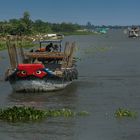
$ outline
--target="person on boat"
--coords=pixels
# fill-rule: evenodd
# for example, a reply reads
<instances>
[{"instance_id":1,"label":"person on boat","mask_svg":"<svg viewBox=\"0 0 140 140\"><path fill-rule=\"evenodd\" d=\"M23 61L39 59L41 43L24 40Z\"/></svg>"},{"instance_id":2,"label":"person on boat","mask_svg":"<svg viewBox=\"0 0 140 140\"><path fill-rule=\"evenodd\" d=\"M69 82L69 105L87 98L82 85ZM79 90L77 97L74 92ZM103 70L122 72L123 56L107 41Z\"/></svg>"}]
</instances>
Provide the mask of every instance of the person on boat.
<instances>
[{"instance_id":1,"label":"person on boat","mask_svg":"<svg viewBox=\"0 0 140 140\"><path fill-rule=\"evenodd\" d=\"M47 52L51 52L52 48L53 48L53 44L51 42L50 44L46 46L46 50Z\"/></svg>"},{"instance_id":2,"label":"person on boat","mask_svg":"<svg viewBox=\"0 0 140 140\"><path fill-rule=\"evenodd\" d=\"M53 48L54 53L55 52L58 52L58 45L56 43Z\"/></svg>"}]
</instances>

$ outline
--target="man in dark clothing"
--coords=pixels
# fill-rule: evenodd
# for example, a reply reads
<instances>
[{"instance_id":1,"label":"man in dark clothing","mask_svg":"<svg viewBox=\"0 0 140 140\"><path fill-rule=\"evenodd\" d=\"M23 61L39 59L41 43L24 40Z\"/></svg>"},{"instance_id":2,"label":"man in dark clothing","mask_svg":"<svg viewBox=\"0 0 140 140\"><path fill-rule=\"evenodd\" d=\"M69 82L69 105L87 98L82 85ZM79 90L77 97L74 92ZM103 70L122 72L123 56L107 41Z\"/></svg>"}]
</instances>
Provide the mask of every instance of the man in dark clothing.
<instances>
[{"instance_id":1,"label":"man in dark clothing","mask_svg":"<svg viewBox=\"0 0 140 140\"><path fill-rule=\"evenodd\" d=\"M52 47L53 49L53 44L51 42L50 44L46 46L46 50L47 52L51 52Z\"/></svg>"}]
</instances>

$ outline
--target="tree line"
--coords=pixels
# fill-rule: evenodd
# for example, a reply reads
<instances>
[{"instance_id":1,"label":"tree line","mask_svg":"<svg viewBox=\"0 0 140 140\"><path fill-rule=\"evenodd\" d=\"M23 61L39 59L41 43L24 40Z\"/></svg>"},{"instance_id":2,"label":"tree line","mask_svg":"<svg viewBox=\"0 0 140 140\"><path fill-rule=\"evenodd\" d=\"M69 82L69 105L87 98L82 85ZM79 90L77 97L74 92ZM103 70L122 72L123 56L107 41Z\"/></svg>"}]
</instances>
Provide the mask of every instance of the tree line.
<instances>
[{"instance_id":1,"label":"tree line","mask_svg":"<svg viewBox=\"0 0 140 140\"><path fill-rule=\"evenodd\" d=\"M7 21L0 21L0 35L8 35L6 34L15 35L29 35L41 33L65 33L65 32L69 33L74 32L82 28L81 27L81 26L77 24L68 23L62 22L64 23L51 23L43 21L39 19L34 21L30 19L30 13L26 11L27 12L24 12L22 17L18 19L11 19Z\"/></svg>"},{"instance_id":2,"label":"tree line","mask_svg":"<svg viewBox=\"0 0 140 140\"><path fill-rule=\"evenodd\" d=\"M11 19L7 21L0 21L0 35L4 35L4 36L8 34L13 35L33 35L38 34L53 33L57 33L70 34L78 31L79 30L85 29L90 30L96 30L97 28L101 28L118 29L125 29L129 27L127 26L115 26L107 25L109 26L104 25L100 26L91 24L90 22L86 22L88 23L86 25L82 25L70 23L63 22L61 23L51 23L43 21L39 19L38 19L34 21L30 18L30 13L26 11L25 10L22 17L18 19Z\"/></svg>"}]
</instances>

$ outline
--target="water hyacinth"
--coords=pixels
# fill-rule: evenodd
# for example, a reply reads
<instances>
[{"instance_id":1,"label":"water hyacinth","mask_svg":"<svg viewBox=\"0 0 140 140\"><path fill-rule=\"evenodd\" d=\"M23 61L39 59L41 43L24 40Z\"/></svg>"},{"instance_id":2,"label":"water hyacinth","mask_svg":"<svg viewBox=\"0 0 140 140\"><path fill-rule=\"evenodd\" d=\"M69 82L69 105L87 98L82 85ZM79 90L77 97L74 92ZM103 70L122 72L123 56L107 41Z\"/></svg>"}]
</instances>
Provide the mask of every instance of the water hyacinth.
<instances>
[{"instance_id":1,"label":"water hyacinth","mask_svg":"<svg viewBox=\"0 0 140 140\"><path fill-rule=\"evenodd\" d=\"M89 112L85 111L82 111L77 113L79 116L84 116L89 115Z\"/></svg>"},{"instance_id":2,"label":"water hyacinth","mask_svg":"<svg viewBox=\"0 0 140 140\"><path fill-rule=\"evenodd\" d=\"M15 106L11 108L10 107L6 109L1 109L0 112L0 118L1 120L5 120L13 122L20 121L33 121L43 119L45 117L45 113L44 111L29 107L19 107Z\"/></svg>"},{"instance_id":3,"label":"water hyacinth","mask_svg":"<svg viewBox=\"0 0 140 140\"><path fill-rule=\"evenodd\" d=\"M27 107L23 106L19 107L15 106L13 107L9 107L5 109L1 109L0 112L0 119L3 120L11 122L17 122L21 121L19 122L34 121L41 120L48 117L73 117L77 115L78 117L78 115L82 116L84 115L88 115L88 113L84 111L76 113L72 111L69 109L54 109L42 110L36 109L33 107Z\"/></svg>"},{"instance_id":4,"label":"water hyacinth","mask_svg":"<svg viewBox=\"0 0 140 140\"><path fill-rule=\"evenodd\" d=\"M131 111L127 109L119 108L117 111L116 109L115 116L119 118L126 117L132 117L132 118L137 116L137 113L133 111Z\"/></svg>"},{"instance_id":5,"label":"water hyacinth","mask_svg":"<svg viewBox=\"0 0 140 140\"><path fill-rule=\"evenodd\" d=\"M61 117L59 116L67 117L71 117L76 115L77 114L69 109L64 109L66 108L62 109L57 109L47 110L45 111L45 115L48 117Z\"/></svg>"}]
</instances>

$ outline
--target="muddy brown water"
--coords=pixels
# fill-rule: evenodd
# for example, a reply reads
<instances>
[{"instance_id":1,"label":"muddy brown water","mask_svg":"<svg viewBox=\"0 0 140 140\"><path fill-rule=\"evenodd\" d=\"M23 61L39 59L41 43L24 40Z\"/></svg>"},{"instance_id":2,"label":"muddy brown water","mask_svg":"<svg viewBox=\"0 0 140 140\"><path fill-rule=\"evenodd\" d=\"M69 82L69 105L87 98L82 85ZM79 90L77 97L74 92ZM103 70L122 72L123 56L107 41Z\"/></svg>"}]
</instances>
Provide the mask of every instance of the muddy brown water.
<instances>
[{"instance_id":1,"label":"muddy brown water","mask_svg":"<svg viewBox=\"0 0 140 140\"><path fill-rule=\"evenodd\" d=\"M124 34L122 30L112 30L104 35L91 35L73 36L65 37L64 41L73 41L77 42L78 49L77 53L78 59L77 66L79 73L79 79L63 90L54 92L34 94L22 93L14 93L8 83L3 80L4 76L4 72L7 68L9 63L6 51L1 51L0 55L3 59L0 59L0 108L16 105L21 105L34 106L38 108L69 108L75 111L87 111L91 114L85 117L63 118L48 118L40 122L28 123L9 123L0 121L0 139L5 140L76 140L139 140L140 138L140 74L140 39L130 39ZM134 119L135 118L115 119L114 112L120 107L126 108L138 112L138 117Z\"/></svg>"}]
</instances>

